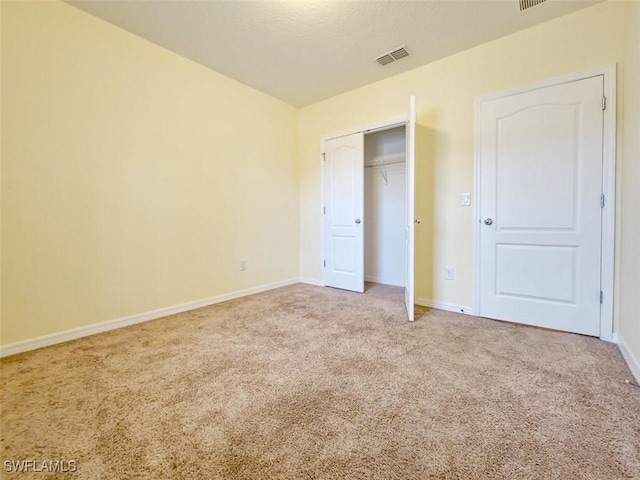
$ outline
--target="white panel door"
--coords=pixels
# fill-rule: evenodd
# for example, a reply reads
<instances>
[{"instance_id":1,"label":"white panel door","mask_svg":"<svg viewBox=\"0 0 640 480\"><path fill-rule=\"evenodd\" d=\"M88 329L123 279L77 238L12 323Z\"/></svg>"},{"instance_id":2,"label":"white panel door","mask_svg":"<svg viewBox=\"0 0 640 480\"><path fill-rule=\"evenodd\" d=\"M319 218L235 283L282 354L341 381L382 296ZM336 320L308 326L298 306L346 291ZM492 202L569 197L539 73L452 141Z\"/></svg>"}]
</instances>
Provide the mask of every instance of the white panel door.
<instances>
[{"instance_id":1,"label":"white panel door","mask_svg":"<svg viewBox=\"0 0 640 480\"><path fill-rule=\"evenodd\" d=\"M363 205L364 197L364 137L362 132L325 141L325 229L325 285L363 293L364 289Z\"/></svg>"},{"instance_id":2,"label":"white panel door","mask_svg":"<svg viewBox=\"0 0 640 480\"><path fill-rule=\"evenodd\" d=\"M406 272L405 301L406 309L409 321L414 321L415 280L414 275L415 249L415 142L416 116L415 97L411 96L409 102L409 112L406 127L406 198Z\"/></svg>"},{"instance_id":3,"label":"white panel door","mask_svg":"<svg viewBox=\"0 0 640 480\"><path fill-rule=\"evenodd\" d=\"M530 91L482 103L480 114L480 312L481 316L597 336L600 322L601 210L603 145L603 76L589 78Z\"/></svg>"}]
</instances>

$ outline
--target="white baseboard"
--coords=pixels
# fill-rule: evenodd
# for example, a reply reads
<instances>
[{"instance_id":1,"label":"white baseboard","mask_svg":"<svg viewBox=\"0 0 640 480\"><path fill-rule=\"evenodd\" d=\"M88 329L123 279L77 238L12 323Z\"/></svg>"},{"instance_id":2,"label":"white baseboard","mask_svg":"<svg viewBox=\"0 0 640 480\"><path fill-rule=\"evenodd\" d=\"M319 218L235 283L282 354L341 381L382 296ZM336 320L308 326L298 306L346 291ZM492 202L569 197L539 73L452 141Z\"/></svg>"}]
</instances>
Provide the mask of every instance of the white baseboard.
<instances>
[{"instance_id":1,"label":"white baseboard","mask_svg":"<svg viewBox=\"0 0 640 480\"><path fill-rule=\"evenodd\" d=\"M303 283L316 286L325 286L321 280L305 277L300 277L299 280L300 283Z\"/></svg>"},{"instance_id":2,"label":"white baseboard","mask_svg":"<svg viewBox=\"0 0 640 480\"><path fill-rule=\"evenodd\" d=\"M37 349L48 346L100 333L140 323L191 310L223 302L293 284L302 281L296 278L286 280L269 284L229 293L195 301L116 319L100 323L35 338L10 344L0 347L0 358Z\"/></svg>"},{"instance_id":3,"label":"white baseboard","mask_svg":"<svg viewBox=\"0 0 640 480\"><path fill-rule=\"evenodd\" d=\"M419 298L415 298L415 304L431 308L448 311L470 315L474 315L472 307L463 306L459 305Z\"/></svg>"},{"instance_id":4,"label":"white baseboard","mask_svg":"<svg viewBox=\"0 0 640 480\"><path fill-rule=\"evenodd\" d=\"M395 286L402 287L406 286L405 285L404 283L399 283L391 281L387 279L377 277L373 276L365 276L364 280L368 282L371 282L379 284Z\"/></svg>"},{"instance_id":5,"label":"white baseboard","mask_svg":"<svg viewBox=\"0 0 640 480\"><path fill-rule=\"evenodd\" d=\"M635 357L634 356L626 344L623 338L616 333L614 333L613 337L613 341L617 344L623 358L627 364L632 374L637 382L640 382L640 360Z\"/></svg>"}]
</instances>

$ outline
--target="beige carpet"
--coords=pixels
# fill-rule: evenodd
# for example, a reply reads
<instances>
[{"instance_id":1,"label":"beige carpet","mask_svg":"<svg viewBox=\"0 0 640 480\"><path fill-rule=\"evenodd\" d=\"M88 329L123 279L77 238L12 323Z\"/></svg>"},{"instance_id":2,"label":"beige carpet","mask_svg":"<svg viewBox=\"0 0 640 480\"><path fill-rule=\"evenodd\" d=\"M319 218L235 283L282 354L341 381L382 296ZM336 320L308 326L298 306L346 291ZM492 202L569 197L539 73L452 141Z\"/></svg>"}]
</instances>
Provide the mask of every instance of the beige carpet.
<instances>
[{"instance_id":1,"label":"beige carpet","mask_svg":"<svg viewBox=\"0 0 640 480\"><path fill-rule=\"evenodd\" d=\"M640 389L621 383L630 375L615 346L595 339L420 308L415 324L404 321L402 289L374 285L363 295L300 284L9 358L2 360L1 460L75 460L79 471L55 478L94 479L306 479L607 479L640 478ZM12 476L3 471L3 478L53 478L35 473Z\"/></svg>"}]
</instances>

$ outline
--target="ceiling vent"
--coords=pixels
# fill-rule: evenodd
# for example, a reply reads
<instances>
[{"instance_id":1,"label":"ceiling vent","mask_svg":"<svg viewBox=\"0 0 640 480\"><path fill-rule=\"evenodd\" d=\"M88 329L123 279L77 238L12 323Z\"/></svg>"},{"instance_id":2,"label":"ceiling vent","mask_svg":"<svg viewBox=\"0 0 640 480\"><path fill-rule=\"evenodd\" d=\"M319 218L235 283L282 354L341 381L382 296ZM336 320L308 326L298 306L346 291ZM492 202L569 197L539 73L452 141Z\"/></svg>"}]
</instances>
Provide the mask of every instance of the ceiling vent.
<instances>
[{"instance_id":1,"label":"ceiling vent","mask_svg":"<svg viewBox=\"0 0 640 480\"><path fill-rule=\"evenodd\" d=\"M519 0L520 10L522 11L540 4L548 0Z\"/></svg>"},{"instance_id":2,"label":"ceiling vent","mask_svg":"<svg viewBox=\"0 0 640 480\"><path fill-rule=\"evenodd\" d=\"M402 46L386 53L376 58L375 61L379 63L380 65L384 66L402 58L409 56L408 51ZM520 1L526 1L522 0Z\"/></svg>"}]
</instances>

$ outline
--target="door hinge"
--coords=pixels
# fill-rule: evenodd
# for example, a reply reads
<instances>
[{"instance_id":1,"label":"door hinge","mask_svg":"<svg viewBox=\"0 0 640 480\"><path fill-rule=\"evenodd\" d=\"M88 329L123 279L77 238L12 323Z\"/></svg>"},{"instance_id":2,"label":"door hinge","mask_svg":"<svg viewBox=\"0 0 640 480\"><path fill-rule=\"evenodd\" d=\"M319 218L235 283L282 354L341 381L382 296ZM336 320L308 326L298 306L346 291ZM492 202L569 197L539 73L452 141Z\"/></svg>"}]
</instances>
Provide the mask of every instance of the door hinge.
<instances>
[{"instance_id":1,"label":"door hinge","mask_svg":"<svg viewBox=\"0 0 640 480\"><path fill-rule=\"evenodd\" d=\"M602 110L606 110L606 98L604 95L602 98Z\"/></svg>"},{"instance_id":2,"label":"door hinge","mask_svg":"<svg viewBox=\"0 0 640 480\"><path fill-rule=\"evenodd\" d=\"M323 267L327 268L326 267L326 260L323 260Z\"/></svg>"},{"instance_id":3,"label":"door hinge","mask_svg":"<svg viewBox=\"0 0 640 480\"><path fill-rule=\"evenodd\" d=\"M323 206L323 214L326 214L326 208L327 207Z\"/></svg>"},{"instance_id":4,"label":"door hinge","mask_svg":"<svg viewBox=\"0 0 640 480\"><path fill-rule=\"evenodd\" d=\"M326 153L323 152L322 154L323 160L324 161L326 161Z\"/></svg>"},{"instance_id":5,"label":"door hinge","mask_svg":"<svg viewBox=\"0 0 640 480\"><path fill-rule=\"evenodd\" d=\"M603 304L603 291L600 291L600 304Z\"/></svg>"},{"instance_id":6,"label":"door hinge","mask_svg":"<svg viewBox=\"0 0 640 480\"><path fill-rule=\"evenodd\" d=\"M601 194L600 203L601 208L604 208L605 204L605 195L603 194Z\"/></svg>"}]
</instances>

